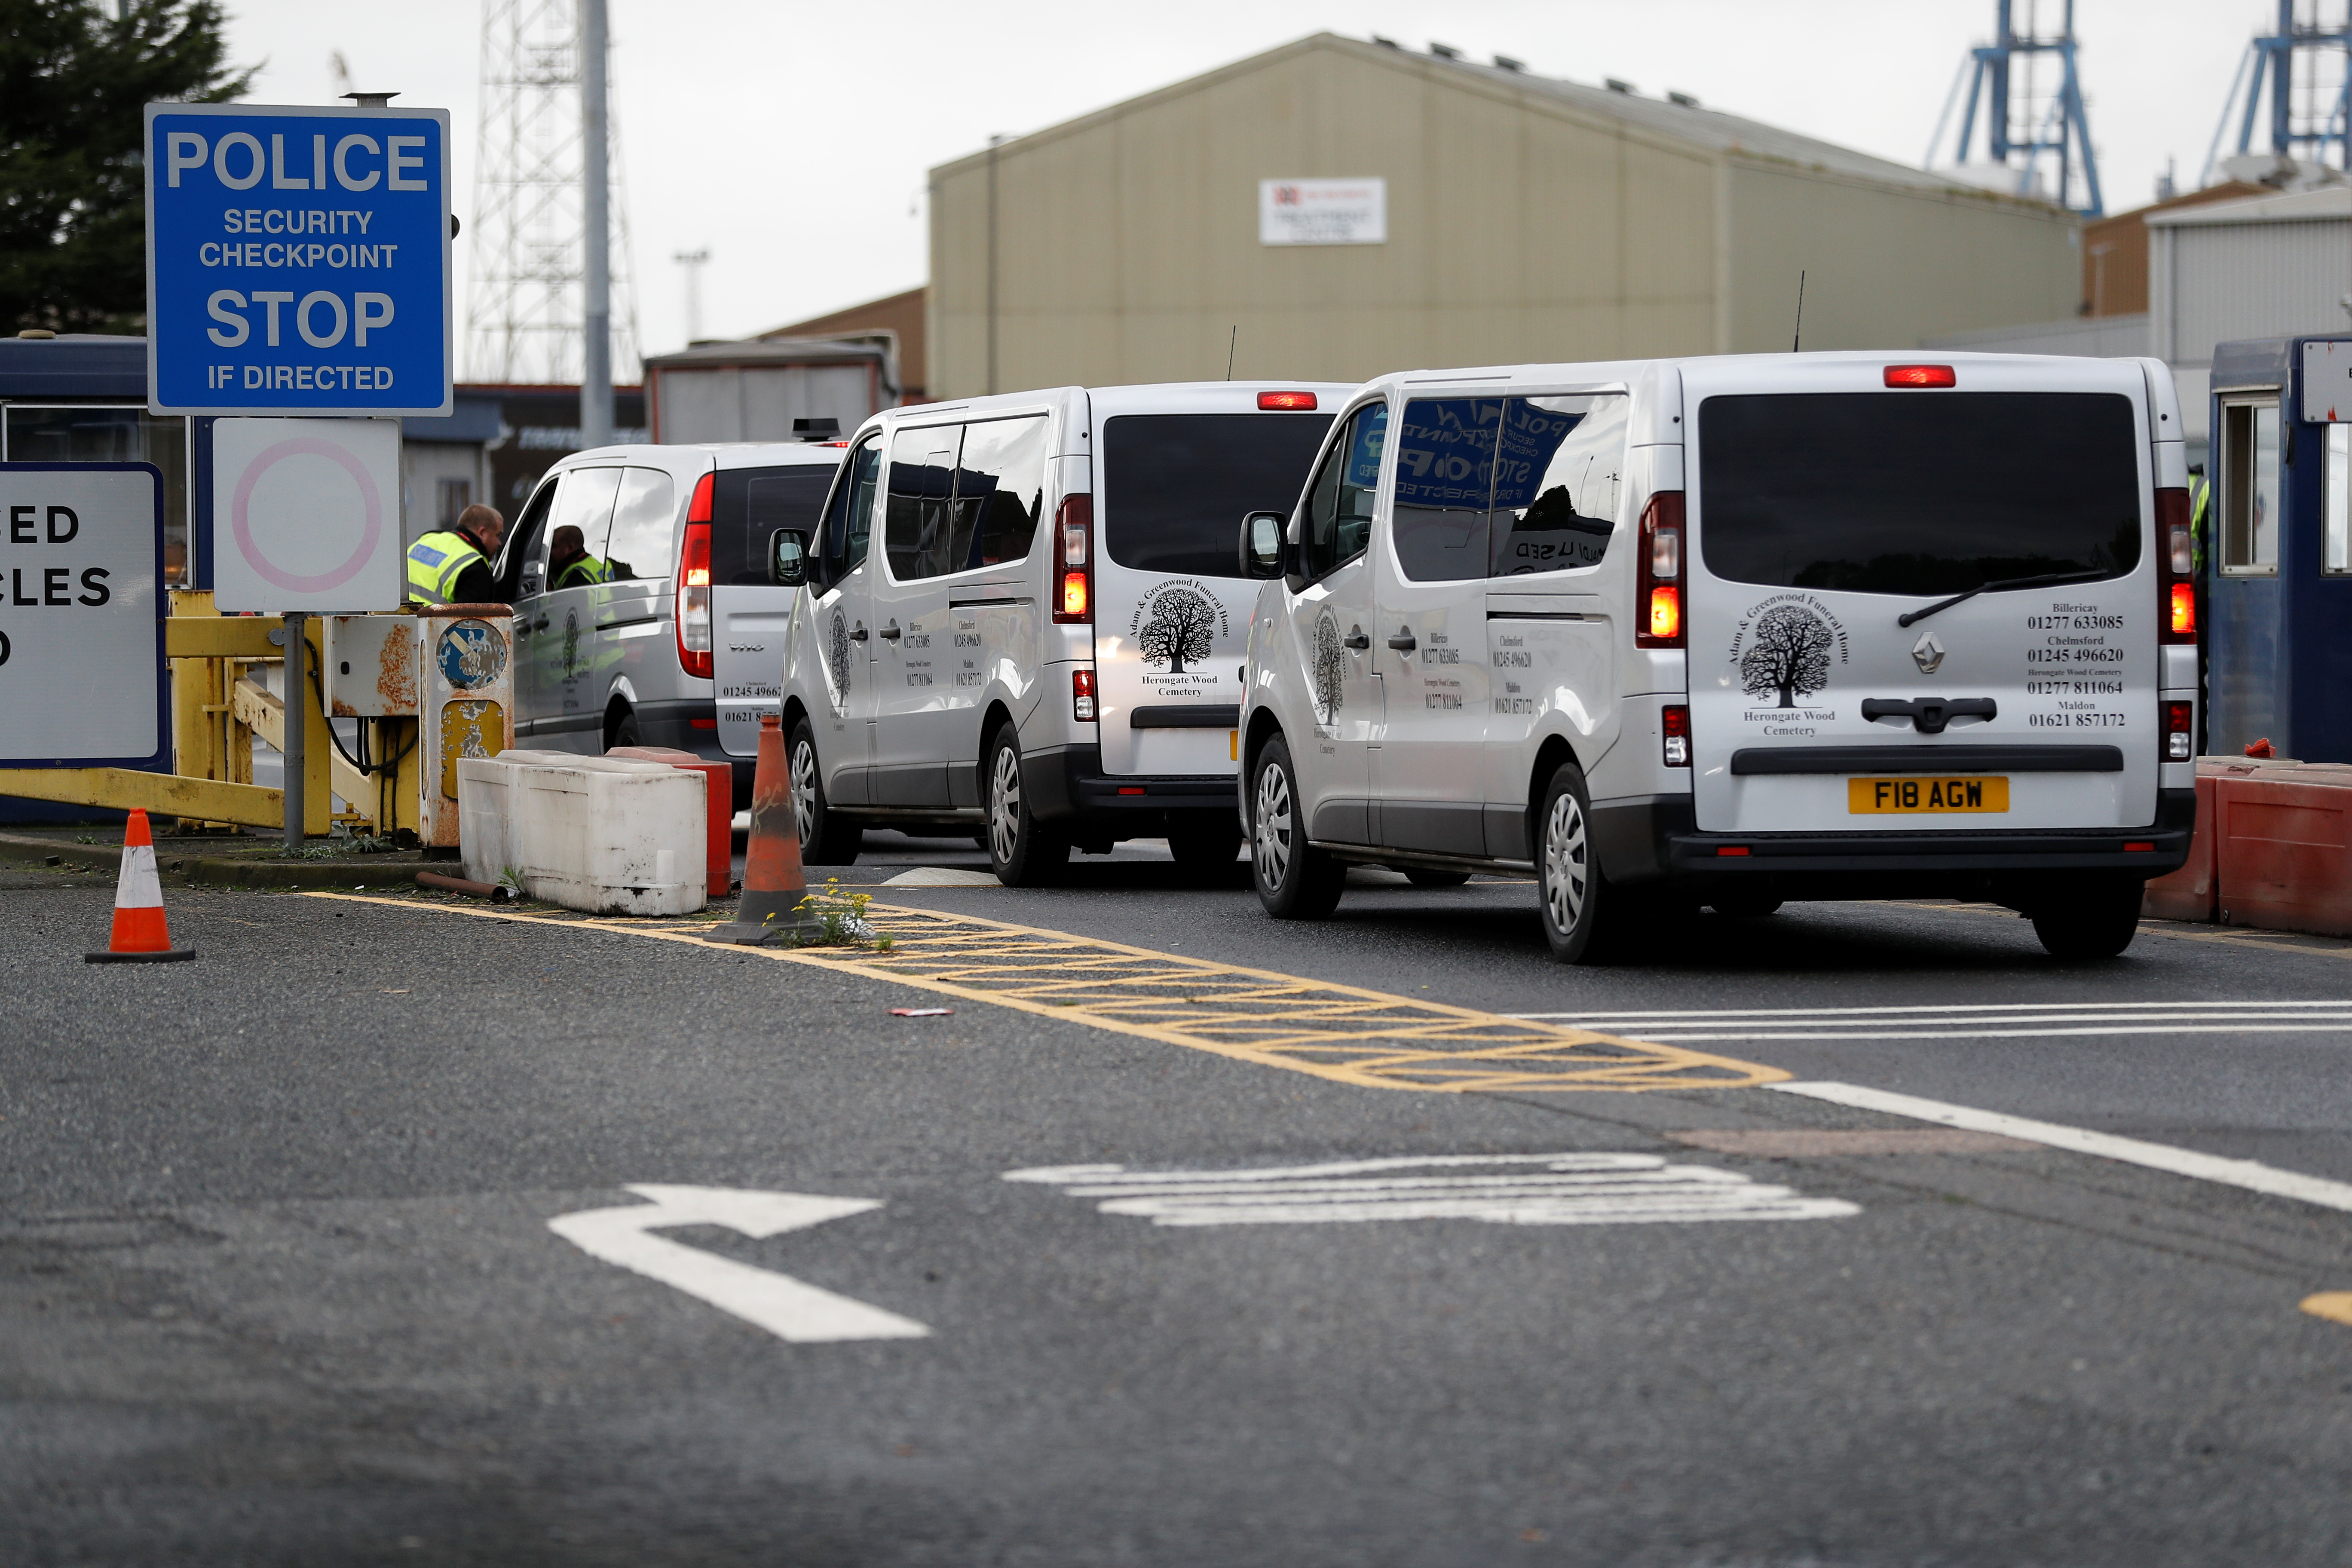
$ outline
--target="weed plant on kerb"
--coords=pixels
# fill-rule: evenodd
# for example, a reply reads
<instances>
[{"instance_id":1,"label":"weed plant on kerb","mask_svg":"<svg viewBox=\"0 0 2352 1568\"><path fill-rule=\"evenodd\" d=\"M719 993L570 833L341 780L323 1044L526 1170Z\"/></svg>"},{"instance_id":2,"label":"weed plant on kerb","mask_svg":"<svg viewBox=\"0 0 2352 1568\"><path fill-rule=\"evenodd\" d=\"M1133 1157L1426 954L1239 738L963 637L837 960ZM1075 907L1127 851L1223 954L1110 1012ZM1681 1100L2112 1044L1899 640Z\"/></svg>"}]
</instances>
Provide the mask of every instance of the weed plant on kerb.
<instances>
[{"instance_id":1,"label":"weed plant on kerb","mask_svg":"<svg viewBox=\"0 0 2352 1568\"><path fill-rule=\"evenodd\" d=\"M866 917L872 896L865 892L845 893L837 878L828 878L824 889L809 891L795 908L795 916L814 928L802 930L793 937L793 945L870 947L878 952L888 952L894 943L888 935L877 932Z\"/></svg>"}]
</instances>

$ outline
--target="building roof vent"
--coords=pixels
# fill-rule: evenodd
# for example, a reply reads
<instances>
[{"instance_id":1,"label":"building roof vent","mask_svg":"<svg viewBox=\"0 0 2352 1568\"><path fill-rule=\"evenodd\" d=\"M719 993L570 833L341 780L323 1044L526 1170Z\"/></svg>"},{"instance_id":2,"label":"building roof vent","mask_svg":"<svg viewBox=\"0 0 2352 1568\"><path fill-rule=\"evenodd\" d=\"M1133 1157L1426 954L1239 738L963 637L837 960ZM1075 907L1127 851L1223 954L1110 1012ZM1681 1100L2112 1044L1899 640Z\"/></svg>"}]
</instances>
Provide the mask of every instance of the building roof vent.
<instances>
[{"instance_id":1,"label":"building roof vent","mask_svg":"<svg viewBox=\"0 0 2352 1568\"><path fill-rule=\"evenodd\" d=\"M1700 107L1700 101L1696 96L1683 92L1670 90L1666 95L1669 100L1673 103L1685 108L1696 109Z\"/></svg>"},{"instance_id":2,"label":"building roof vent","mask_svg":"<svg viewBox=\"0 0 2352 1568\"><path fill-rule=\"evenodd\" d=\"M1402 46L1395 40L1380 35L1370 35L1370 41L1377 46L1391 49L1401 49Z\"/></svg>"},{"instance_id":3,"label":"building roof vent","mask_svg":"<svg viewBox=\"0 0 2352 1568\"><path fill-rule=\"evenodd\" d=\"M1622 79L1606 78L1603 82L1607 89L1616 93L1630 95L1635 93L1633 84Z\"/></svg>"},{"instance_id":4,"label":"building roof vent","mask_svg":"<svg viewBox=\"0 0 2352 1568\"><path fill-rule=\"evenodd\" d=\"M1512 72L1524 72L1527 68L1525 62L1515 58L1496 53L1493 58L1493 63L1496 68Z\"/></svg>"},{"instance_id":5,"label":"building roof vent","mask_svg":"<svg viewBox=\"0 0 2352 1568\"><path fill-rule=\"evenodd\" d=\"M1451 60L1458 60L1462 58L1462 52L1454 47L1433 41L1429 46L1429 53L1433 56Z\"/></svg>"}]
</instances>

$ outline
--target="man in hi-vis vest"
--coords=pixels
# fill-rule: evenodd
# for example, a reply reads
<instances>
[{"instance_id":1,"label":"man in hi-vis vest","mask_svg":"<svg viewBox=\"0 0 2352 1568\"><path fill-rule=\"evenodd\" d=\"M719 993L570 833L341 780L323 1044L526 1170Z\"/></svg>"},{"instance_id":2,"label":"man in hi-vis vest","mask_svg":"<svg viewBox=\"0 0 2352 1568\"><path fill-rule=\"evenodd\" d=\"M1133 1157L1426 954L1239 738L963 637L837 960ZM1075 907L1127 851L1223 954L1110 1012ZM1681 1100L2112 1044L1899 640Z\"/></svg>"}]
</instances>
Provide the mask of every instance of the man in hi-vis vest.
<instances>
[{"instance_id":1,"label":"man in hi-vis vest","mask_svg":"<svg viewBox=\"0 0 2352 1568\"><path fill-rule=\"evenodd\" d=\"M576 526L565 525L556 529L551 538L549 567L549 590L610 583L614 574L608 563L585 552L583 531Z\"/></svg>"},{"instance_id":2,"label":"man in hi-vis vest","mask_svg":"<svg viewBox=\"0 0 2352 1568\"><path fill-rule=\"evenodd\" d=\"M497 603L497 590L490 564L499 549L504 528L503 516L489 506L476 504L464 509L453 530L429 532L412 544L406 555L407 598L425 604Z\"/></svg>"}]
</instances>

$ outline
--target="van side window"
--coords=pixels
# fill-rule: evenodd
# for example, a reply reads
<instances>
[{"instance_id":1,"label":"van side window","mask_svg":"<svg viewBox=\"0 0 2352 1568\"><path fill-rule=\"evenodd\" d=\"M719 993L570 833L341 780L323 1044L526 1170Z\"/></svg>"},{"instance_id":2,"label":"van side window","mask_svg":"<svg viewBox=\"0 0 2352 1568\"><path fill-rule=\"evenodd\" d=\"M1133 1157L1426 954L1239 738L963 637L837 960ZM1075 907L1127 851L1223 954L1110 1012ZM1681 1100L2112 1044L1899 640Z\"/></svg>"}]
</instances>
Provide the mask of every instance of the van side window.
<instances>
[{"instance_id":1,"label":"van side window","mask_svg":"<svg viewBox=\"0 0 2352 1568\"><path fill-rule=\"evenodd\" d=\"M1504 576L1596 566L1603 558L1615 526L1626 451L1629 399L1622 395L1509 399L1502 422L1491 522L1492 575Z\"/></svg>"},{"instance_id":2,"label":"van side window","mask_svg":"<svg viewBox=\"0 0 2352 1568\"><path fill-rule=\"evenodd\" d=\"M953 534L953 479L962 436L961 426L902 429L892 438L885 522L885 552L893 578L903 584L958 570Z\"/></svg>"},{"instance_id":3,"label":"van side window","mask_svg":"<svg viewBox=\"0 0 2352 1568\"><path fill-rule=\"evenodd\" d=\"M1368 544L1386 433L1386 403L1373 403L1356 411L1308 489L1297 557L1298 574L1312 581L1362 555Z\"/></svg>"},{"instance_id":4,"label":"van side window","mask_svg":"<svg viewBox=\"0 0 2352 1568\"><path fill-rule=\"evenodd\" d=\"M1027 555L1042 510L1046 451L1046 419L1039 416L973 423L966 427L955 481L955 519L950 549L956 563L946 569L956 571L1020 561Z\"/></svg>"},{"instance_id":5,"label":"van side window","mask_svg":"<svg viewBox=\"0 0 2352 1568\"><path fill-rule=\"evenodd\" d=\"M822 523L823 591L828 591L865 562L879 467L879 440L869 438L856 448L845 463L827 503Z\"/></svg>"},{"instance_id":6,"label":"van side window","mask_svg":"<svg viewBox=\"0 0 2352 1568\"><path fill-rule=\"evenodd\" d=\"M1486 576L1488 510L1494 483L1497 433L1504 416L1505 401L1492 398L1436 398L1408 401L1398 430L1398 457L1392 515L1394 545L1405 578L1419 582L1461 581Z\"/></svg>"},{"instance_id":7,"label":"van side window","mask_svg":"<svg viewBox=\"0 0 2352 1568\"><path fill-rule=\"evenodd\" d=\"M583 549L589 555L603 558L607 554L612 521L623 471L620 468L575 468L566 474L551 517L550 531L569 526L580 529Z\"/></svg>"},{"instance_id":8,"label":"van side window","mask_svg":"<svg viewBox=\"0 0 2352 1568\"><path fill-rule=\"evenodd\" d=\"M499 591L509 603L525 593L525 578L531 580L528 592L537 593L544 573L539 569L546 557L545 538L547 521L562 476L550 476L533 494L512 530L508 533L496 573Z\"/></svg>"},{"instance_id":9,"label":"van side window","mask_svg":"<svg viewBox=\"0 0 2352 1568\"><path fill-rule=\"evenodd\" d=\"M633 467L623 470L604 558L611 566L614 579L664 577L674 570L675 493L671 478L665 470Z\"/></svg>"},{"instance_id":10,"label":"van side window","mask_svg":"<svg viewBox=\"0 0 2352 1568\"><path fill-rule=\"evenodd\" d=\"M2281 437L2280 411L2275 402L2225 404L2222 409L2221 569L2227 574L2274 574L2277 568L2278 510L2280 496Z\"/></svg>"}]
</instances>

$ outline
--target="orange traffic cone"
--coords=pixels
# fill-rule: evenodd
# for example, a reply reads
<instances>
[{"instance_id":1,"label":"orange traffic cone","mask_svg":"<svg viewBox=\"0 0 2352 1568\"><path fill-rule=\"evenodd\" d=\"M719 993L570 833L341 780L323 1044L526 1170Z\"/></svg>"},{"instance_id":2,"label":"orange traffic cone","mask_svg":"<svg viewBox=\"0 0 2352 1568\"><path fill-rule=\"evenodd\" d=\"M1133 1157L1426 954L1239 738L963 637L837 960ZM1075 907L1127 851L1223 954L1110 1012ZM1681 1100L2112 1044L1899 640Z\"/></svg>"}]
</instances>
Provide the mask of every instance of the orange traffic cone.
<instances>
[{"instance_id":1,"label":"orange traffic cone","mask_svg":"<svg viewBox=\"0 0 2352 1568\"><path fill-rule=\"evenodd\" d=\"M822 923L799 911L806 891L797 823L779 717L768 715L761 717L741 899L736 921L708 932L708 941L753 945L789 933L816 931Z\"/></svg>"},{"instance_id":2,"label":"orange traffic cone","mask_svg":"<svg viewBox=\"0 0 2352 1568\"><path fill-rule=\"evenodd\" d=\"M196 955L193 949L175 950L171 947L148 820L143 809L133 808L129 814L109 951L84 954L88 963L149 963L193 960Z\"/></svg>"}]
</instances>

